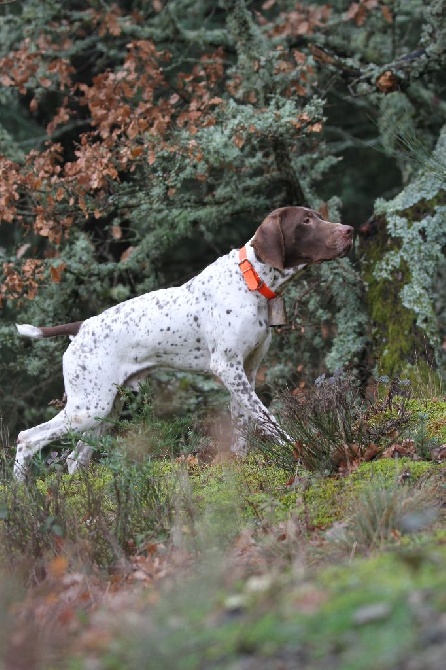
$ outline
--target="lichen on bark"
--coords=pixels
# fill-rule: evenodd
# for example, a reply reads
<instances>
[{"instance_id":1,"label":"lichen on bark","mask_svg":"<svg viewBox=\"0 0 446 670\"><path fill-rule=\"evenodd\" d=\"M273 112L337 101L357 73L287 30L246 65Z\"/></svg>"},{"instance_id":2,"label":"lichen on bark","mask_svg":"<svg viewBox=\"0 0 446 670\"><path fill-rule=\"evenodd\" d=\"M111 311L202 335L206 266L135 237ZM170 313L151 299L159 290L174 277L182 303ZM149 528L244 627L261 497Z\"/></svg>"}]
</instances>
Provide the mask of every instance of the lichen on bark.
<instances>
[{"instance_id":1,"label":"lichen on bark","mask_svg":"<svg viewBox=\"0 0 446 670\"><path fill-rule=\"evenodd\" d=\"M391 201L377 200L375 207L375 214L362 230L363 235L362 246L368 308L372 323L372 339L377 351L378 367L384 374L396 374L424 360L432 362L442 371L442 344L445 334L442 330L441 317L446 307L440 277L445 264L444 249L446 242L446 167L443 176L441 167L446 165L446 129L445 127L431 156L424 159L420 170L406 187Z\"/></svg>"}]
</instances>

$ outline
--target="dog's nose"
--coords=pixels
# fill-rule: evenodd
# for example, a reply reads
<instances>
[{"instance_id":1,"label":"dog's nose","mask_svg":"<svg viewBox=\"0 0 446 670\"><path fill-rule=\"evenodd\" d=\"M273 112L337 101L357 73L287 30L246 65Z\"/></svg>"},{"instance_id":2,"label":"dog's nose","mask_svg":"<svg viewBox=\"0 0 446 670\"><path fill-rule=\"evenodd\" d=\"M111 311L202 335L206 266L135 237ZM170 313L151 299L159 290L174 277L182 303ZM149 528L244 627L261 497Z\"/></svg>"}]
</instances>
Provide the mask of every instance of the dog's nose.
<instances>
[{"instance_id":1,"label":"dog's nose","mask_svg":"<svg viewBox=\"0 0 446 670\"><path fill-rule=\"evenodd\" d=\"M347 225L343 225L343 228L342 233L344 237L348 239L352 239L354 230L352 226Z\"/></svg>"}]
</instances>

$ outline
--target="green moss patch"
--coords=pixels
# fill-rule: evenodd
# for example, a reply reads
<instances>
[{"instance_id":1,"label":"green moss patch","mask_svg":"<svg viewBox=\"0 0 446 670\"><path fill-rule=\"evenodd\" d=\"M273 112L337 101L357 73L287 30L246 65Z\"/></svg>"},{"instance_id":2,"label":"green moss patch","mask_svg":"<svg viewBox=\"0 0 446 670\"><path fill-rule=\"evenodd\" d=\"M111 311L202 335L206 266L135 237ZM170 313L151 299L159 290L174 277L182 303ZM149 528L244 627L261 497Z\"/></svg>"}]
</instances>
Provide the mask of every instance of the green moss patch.
<instances>
[{"instance_id":1,"label":"green moss patch","mask_svg":"<svg viewBox=\"0 0 446 670\"><path fill-rule=\"evenodd\" d=\"M440 398L437 397L424 399L413 399L408 402L409 409L415 414L418 414L418 419L425 422L429 437L437 439L442 442L446 442L446 401Z\"/></svg>"}]
</instances>

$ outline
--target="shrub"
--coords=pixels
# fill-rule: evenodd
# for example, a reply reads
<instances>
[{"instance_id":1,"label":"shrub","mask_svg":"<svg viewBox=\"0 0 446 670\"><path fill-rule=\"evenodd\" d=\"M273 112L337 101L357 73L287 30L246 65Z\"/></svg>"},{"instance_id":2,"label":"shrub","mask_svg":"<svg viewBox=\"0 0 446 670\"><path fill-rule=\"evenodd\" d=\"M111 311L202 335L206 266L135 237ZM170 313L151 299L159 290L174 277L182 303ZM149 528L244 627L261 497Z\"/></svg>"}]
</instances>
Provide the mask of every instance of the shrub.
<instances>
[{"instance_id":1,"label":"shrub","mask_svg":"<svg viewBox=\"0 0 446 670\"><path fill-rule=\"evenodd\" d=\"M400 542L401 535L423 530L432 524L438 516L438 509L441 504L438 481L435 477L423 477L416 483L410 481L410 476L403 470L399 476L390 481L378 476L362 488L358 496L354 497L351 504L352 516L342 528L332 534L332 539L354 551L364 552L379 548L390 542Z\"/></svg>"},{"instance_id":2,"label":"shrub","mask_svg":"<svg viewBox=\"0 0 446 670\"><path fill-rule=\"evenodd\" d=\"M379 378L373 399L365 399L357 382L352 376L339 372L329 378L323 375L317 379L314 386L309 391L296 395L288 390L278 395L278 405L283 429L293 440L280 445L270 440L253 437L253 443L278 464L290 472L295 471L297 461L308 471L327 475L332 474L358 460L365 457L368 449L372 447L374 456L395 439L395 435L410 425L411 416L407 406L411 391L405 380ZM386 388L384 397L380 398L382 386Z\"/></svg>"}]
</instances>

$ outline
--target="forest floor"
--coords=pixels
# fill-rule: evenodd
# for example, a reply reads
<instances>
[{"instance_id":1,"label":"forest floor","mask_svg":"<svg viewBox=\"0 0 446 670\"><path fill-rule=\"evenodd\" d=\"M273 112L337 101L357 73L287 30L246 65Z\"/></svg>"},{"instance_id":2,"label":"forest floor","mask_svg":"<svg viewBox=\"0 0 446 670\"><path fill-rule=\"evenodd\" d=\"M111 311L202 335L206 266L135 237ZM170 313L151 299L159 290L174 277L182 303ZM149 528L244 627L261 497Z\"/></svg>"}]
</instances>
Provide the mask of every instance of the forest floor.
<instances>
[{"instance_id":1,"label":"forest floor","mask_svg":"<svg viewBox=\"0 0 446 670\"><path fill-rule=\"evenodd\" d=\"M388 449L384 458L360 459L330 476L298 469L294 477L257 450L243 461L192 454L134 464L136 451L130 449L133 465L125 471L120 460L96 463L86 472L71 477L56 470L38 474L26 485L3 483L0 505L1 562L0 599L0 668L5 670L66 669L73 670L163 669L182 670L441 670L446 654L446 559L444 451L435 451L436 459L422 459L401 440ZM446 402L434 415L444 431ZM132 432L132 447L146 441L144 432Z\"/></svg>"}]
</instances>

